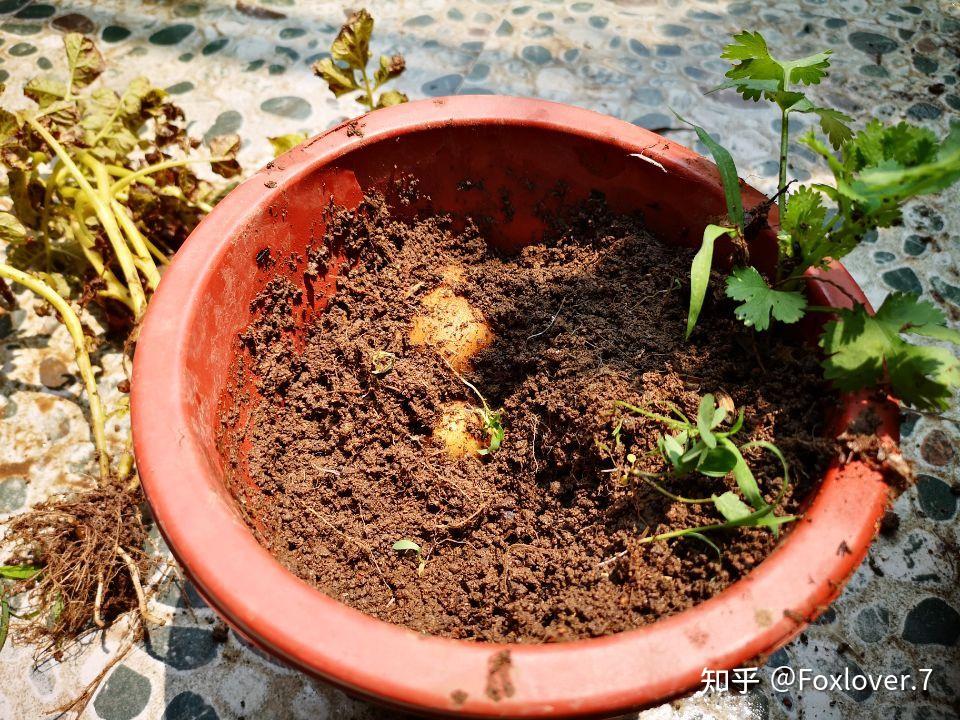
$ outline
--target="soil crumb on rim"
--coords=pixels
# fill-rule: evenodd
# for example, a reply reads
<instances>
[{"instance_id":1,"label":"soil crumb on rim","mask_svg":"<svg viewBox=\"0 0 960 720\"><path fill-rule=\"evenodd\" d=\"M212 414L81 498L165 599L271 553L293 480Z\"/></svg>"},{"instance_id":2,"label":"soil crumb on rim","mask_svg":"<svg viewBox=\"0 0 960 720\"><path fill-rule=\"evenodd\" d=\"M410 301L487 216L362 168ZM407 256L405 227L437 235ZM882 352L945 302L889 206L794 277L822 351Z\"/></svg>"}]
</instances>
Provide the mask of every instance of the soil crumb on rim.
<instances>
[{"instance_id":1,"label":"soil crumb on rim","mask_svg":"<svg viewBox=\"0 0 960 720\"><path fill-rule=\"evenodd\" d=\"M614 215L597 196L556 219L551 236L512 255L490 248L475 226L460 230L446 216L399 217L380 196L368 198L355 213L331 209L325 241L305 257L307 291L277 273L254 302L255 320L243 334L235 378L223 401L231 409L220 431L234 491L256 536L288 569L333 598L381 619L433 635L502 642L553 642L600 636L634 628L703 602L746 574L769 554L776 541L767 530L745 529L714 535L723 557L695 539L639 544L644 535L717 522L715 508L671 501L645 485L621 484L614 469L631 452L646 471L663 471L658 456L648 454L664 426L616 408L616 400L661 410L670 401L694 418L701 394L725 391L746 414L739 440L774 440L789 460L793 484L778 514L796 511L833 456L833 443L823 439L828 392L814 353L788 331L756 333L737 322L721 296L709 298L692 340L683 341L691 250L664 245L648 233L640 217ZM458 369L429 342L411 342L411 328L440 287L467 303L490 332ZM470 382L494 410L501 409L505 436L498 452L479 456L488 439L466 412L476 444L472 452L452 452L436 429L449 421L451 407L480 408ZM343 256L331 301L293 341L292 334L313 290ZM746 454L768 502L782 486L782 468L771 454L753 449ZM735 488L733 481L693 475L665 482L672 492L700 498ZM394 550L395 542L413 540L420 552ZM612 449L611 435L619 423L622 445Z\"/></svg>"}]
</instances>

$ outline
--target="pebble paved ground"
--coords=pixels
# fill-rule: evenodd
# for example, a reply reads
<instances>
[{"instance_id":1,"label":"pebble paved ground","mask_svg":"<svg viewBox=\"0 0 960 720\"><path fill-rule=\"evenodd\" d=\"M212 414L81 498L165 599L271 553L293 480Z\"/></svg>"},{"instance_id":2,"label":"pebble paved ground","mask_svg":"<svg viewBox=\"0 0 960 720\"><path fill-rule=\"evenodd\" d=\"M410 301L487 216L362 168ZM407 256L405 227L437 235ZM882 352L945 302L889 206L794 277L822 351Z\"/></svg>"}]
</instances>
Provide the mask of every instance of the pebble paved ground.
<instances>
[{"instance_id":1,"label":"pebble paved ground","mask_svg":"<svg viewBox=\"0 0 960 720\"><path fill-rule=\"evenodd\" d=\"M960 109L960 3L898 0L721 1L483 0L374 1L367 5L376 18L375 52L403 52L410 67L399 84L413 99L466 92L529 95L586 106L650 128L676 128L668 106L712 130L733 150L743 176L766 191L774 186L776 120L769 110L743 105L734 95L702 93L719 82L726 65L717 56L731 31L759 28L787 56L831 47L836 51L832 82L814 94L858 117L908 118L942 132ZM853 718L945 720L960 716L960 592L958 582L958 423L911 414L904 427L905 451L917 464L920 481L895 504L903 522L894 536L879 539L839 601L809 630L771 658L760 685L747 698L698 696L649 711L642 718ZM60 64L61 35L76 30L98 39L110 62L110 83L146 73L182 103L197 135L239 132L246 138L241 159L251 169L270 159L266 136L298 130L316 133L359 111L349 98L334 99L308 69L330 43L344 16L342 3L284 0L43 3L0 0L0 82L7 83L3 106L20 104L16 90L27 77ZM86 713L103 720L253 718L380 718L389 716L272 662L223 629L190 589L173 586L154 603L169 621L109 674ZM23 293L18 311L1 316L0 520L55 492L84 485L92 456L79 385L73 378L59 390L49 390L40 377L70 369L70 340L54 319L35 315L35 302ZM960 196L956 191L911 207L904 227L882 232L848 259L848 266L875 303L892 290L918 291L944 309L955 325L960 317ZM117 635L95 639L61 663L33 669L31 648L6 647L0 655L0 718L42 718L96 676L117 646ZM907 672L921 667L934 669L926 692L772 692L767 679L770 668L783 665L828 671ZM106 350L100 356L107 403L121 401L115 385L122 377L118 355ZM793 175L806 180L815 169L801 150ZM692 145L692 133L669 129L670 138Z\"/></svg>"}]
</instances>

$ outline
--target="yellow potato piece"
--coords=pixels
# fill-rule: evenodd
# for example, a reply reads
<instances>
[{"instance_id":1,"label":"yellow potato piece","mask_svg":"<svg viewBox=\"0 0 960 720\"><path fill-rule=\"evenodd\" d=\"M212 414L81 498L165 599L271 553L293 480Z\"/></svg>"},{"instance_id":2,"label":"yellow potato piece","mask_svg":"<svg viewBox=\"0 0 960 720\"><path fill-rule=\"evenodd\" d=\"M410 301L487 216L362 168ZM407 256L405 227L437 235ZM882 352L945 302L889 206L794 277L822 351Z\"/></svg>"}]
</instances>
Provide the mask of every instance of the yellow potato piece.
<instances>
[{"instance_id":1,"label":"yellow potato piece","mask_svg":"<svg viewBox=\"0 0 960 720\"><path fill-rule=\"evenodd\" d=\"M444 448L450 458L457 459L468 456L477 456L482 447L480 443L471 431L471 426L476 426L476 416L475 409L465 403L457 402L451 404L445 408L440 420L433 432L432 436L434 443Z\"/></svg>"},{"instance_id":2,"label":"yellow potato piece","mask_svg":"<svg viewBox=\"0 0 960 720\"><path fill-rule=\"evenodd\" d=\"M493 335L481 313L473 308L466 299L457 295L447 285L441 285L422 298L424 312L414 318L409 337L411 344L431 346L441 353L456 370L461 371L469 368L471 358L492 341Z\"/></svg>"},{"instance_id":3,"label":"yellow potato piece","mask_svg":"<svg viewBox=\"0 0 960 720\"><path fill-rule=\"evenodd\" d=\"M464 270L461 266L454 264L450 264L443 267L441 275L442 279L442 284L452 288L456 288L464 282L465 278Z\"/></svg>"}]
</instances>

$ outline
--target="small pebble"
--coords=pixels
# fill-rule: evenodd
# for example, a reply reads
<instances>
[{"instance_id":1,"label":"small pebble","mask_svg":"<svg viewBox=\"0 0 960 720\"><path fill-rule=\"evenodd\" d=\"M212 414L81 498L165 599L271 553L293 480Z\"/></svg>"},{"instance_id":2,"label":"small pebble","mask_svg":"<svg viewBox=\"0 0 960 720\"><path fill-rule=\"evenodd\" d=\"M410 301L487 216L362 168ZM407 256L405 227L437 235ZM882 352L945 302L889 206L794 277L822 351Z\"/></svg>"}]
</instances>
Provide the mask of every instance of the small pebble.
<instances>
[{"instance_id":1,"label":"small pebble","mask_svg":"<svg viewBox=\"0 0 960 720\"><path fill-rule=\"evenodd\" d=\"M57 389L61 388L69 382L72 378L66 365L62 360L53 357L49 357L40 362L39 371L40 382L46 387L52 389Z\"/></svg>"}]
</instances>

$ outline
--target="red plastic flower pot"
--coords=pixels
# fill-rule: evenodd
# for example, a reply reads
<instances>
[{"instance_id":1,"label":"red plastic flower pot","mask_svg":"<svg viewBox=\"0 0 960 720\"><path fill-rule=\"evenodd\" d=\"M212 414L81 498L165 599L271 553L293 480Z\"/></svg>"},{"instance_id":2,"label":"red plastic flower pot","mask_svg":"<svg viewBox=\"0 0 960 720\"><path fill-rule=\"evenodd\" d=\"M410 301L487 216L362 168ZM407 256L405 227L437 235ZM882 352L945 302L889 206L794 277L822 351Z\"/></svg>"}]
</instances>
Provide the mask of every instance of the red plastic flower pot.
<instances>
[{"instance_id":1,"label":"red plastic flower pot","mask_svg":"<svg viewBox=\"0 0 960 720\"><path fill-rule=\"evenodd\" d=\"M583 199L592 189L603 192L614 211L642 211L651 230L671 244L698 245L704 225L724 214L723 193L715 165L690 150L630 124L578 108L529 99L479 96L433 99L380 110L312 139L276 160L234 190L193 233L169 267L147 313L135 357L132 402L134 442L140 476L159 528L190 579L218 613L245 637L292 666L374 701L419 712L475 717L561 717L608 716L659 703L699 687L703 669L749 665L787 641L828 605L865 555L890 494L880 472L853 461L828 471L804 514L770 556L749 575L705 603L642 628L602 638L547 645L498 645L430 637L368 617L322 594L283 568L253 537L227 488L217 433L221 401L238 349L237 335L251 320L250 302L276 270L259 269L256 257L266 247L274 258L285 258L322 238L328 202L355 207L365 190L385 186L401 174L413 174L438 210L460 217L492 214L490 242L518 245L536 241L543 230L542 209ZM896 408L861 397L838 401L837 424L842 430L868 406L881 417L880 433L896 438ZM844 292L867 302L848 274L838 265L829 271L831 284L810 281L811 300L816 304L849 302ZM775 237L767 232L752 247L753 259L772 259ZM747 209L764 200L756 190L743 187ZM321 313L325 298L318 292L307 305ZM466 179L476 181L468 193L457 187ZM510 209L500 199L507 192Z\"/></svg>"}]
</instances>

